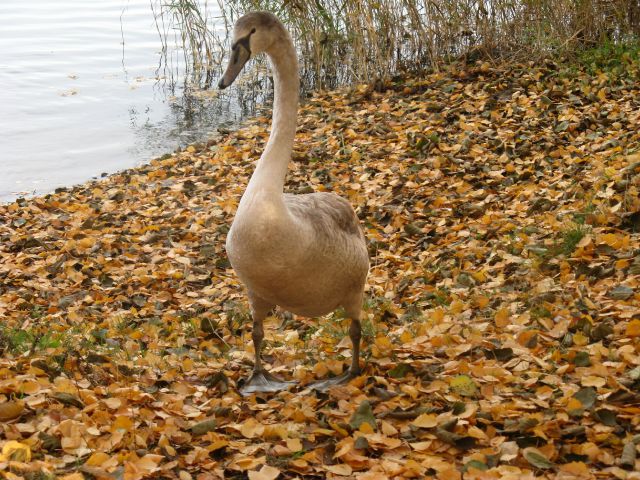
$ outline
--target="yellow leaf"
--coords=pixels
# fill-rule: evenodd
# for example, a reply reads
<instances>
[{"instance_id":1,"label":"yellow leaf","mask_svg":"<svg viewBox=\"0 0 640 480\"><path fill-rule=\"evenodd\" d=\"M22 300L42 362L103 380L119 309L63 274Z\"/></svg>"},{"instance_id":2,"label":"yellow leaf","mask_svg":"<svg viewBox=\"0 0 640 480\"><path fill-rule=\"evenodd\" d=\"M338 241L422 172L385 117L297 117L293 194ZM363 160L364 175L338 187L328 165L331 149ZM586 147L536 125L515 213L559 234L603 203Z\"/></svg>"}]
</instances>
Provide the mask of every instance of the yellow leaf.
<instances>
[{"instance_id":1,"label":"yellow leaf","mask_svg":"<svg viewBox=\"0 0 640 480\"><path fill-rule=\"evenodd\" d=\"M376 358L385 357L391 354L393 349L393 345L391 341L388 336L378 336L375 340L374 344L375 348L373 353Z\"/></svg>"},{"instance_id":2,"label":"yellow leaf","mask_svg":"<svg viewBox=\"0 0 640 480\"><path fill-rule=\"evenodd\" d=\"M458 314L462 312L464 308L464 303L459 300L454 300L450 305L450 309L451 313L456 314Z\"/></svg>"},{"instance_id":3,"label":"yellow leaf","mask_svg":"<svg viewBox=\"0 0 640 480\"><path fill-rule=\"evenodd\" d=\"M250 418L241 425L240 431L244 437L248 438L252 438L261 436L264 432L264 425L263 425L252 418Z\"/></svg>"},{"instance_id":4,"label":"yellow leaf","mask_svg":"<svg viewBox=\"0 0 640 480\"><path fill-rule=\"evenodd\" d=\"M349 434L349 432L336 423L332 422L329 422L329 426L335 430L338 433L344 437L347 437Z\"/></svg>"},{"instance_id":5,"label":"yellow leaf","mask_svg":"<svg viewBox=\"0 0 640 480\"><path fill-rule=\"evenodd\" d=\"M565 464L559 465L559 470L566 473L579 477L589 477L589 469L585 463L581 462L571 462Z\"/></svg>"},{"instance_id":6,"label":"yellow leaf","mask_svg":"<svg viewBox=\"0 0 640 480\"><path fill-rule=\"evenodd\" d=\"M628 238L623 235L619 235L614 233L609 233L598 236L599 243L603 243L614 249L619 249L626 246L629 242Z\"/></svg>"},{"instance_id":7,"label":"yellow leaf","mask_svg":"<svg viewBox=\"0 0 640 480\"><path fill-rule=\"evenodd\" d=\"M314 365L313 370L314 375L315 374L316 378L324 378L329 372L329 370L325 362L319 362Z\"/></svg>"},{"instance_id":8,"label":"yellow leaf","mask_svg":"<svg viewBox=\"0 0 640 480\"><path fill-rule=\"evenodd\" d=\"M586 387L601 387L605 385L606 384L606 380L604 378L596 376L589 375L581 378L581 384Z\"/></svg>"},{"instance_id":9,"label":"yellow leaf","mask_svg":"<svg viewBox=\"0 0 640 480\"><path fill-rule=\"evenodd\" d=\"M578 332L573 335L573 343L577 346L584 346L588 344L589 340L589 338L582 333Z\"/></svg>"},{"instance_id":10,"label":"yellow leaf","mask_svg":"<svg viewBox=\"0 0 640 480\"><path fill-rule=\"evenodd\" d=\"M56 477L60 480L84 480L84 476L79 472L76 472L69 474L60 477Z\"/></svg>"},{"instance_id":11,"label":"yellow leaf","mask_svg":"<svg viewBox=\"0 0 640 480\"><path fill-rule=\"evenodd\" d=\"M32 395L36 393L41 389L41 385L37 381L33 380L24 380L19 386L18 391L25 394Z\"/></svg>"},{"instance_id":12,"label":"yellow leaf","mask_svg":"<svg viewBox=\"0 0 640 480\"><path fill-rule=\"evenodd\" d=\"M473 380L469 375L459 375L456 377L452 378L449 384L452 390L458 394L467 397L474 397L478 389L478 388Z\"/></svg>"},{"instance_id":13,"label":"yellow leaf","mask_svg":"<svg viewBox=\"0 0 640 480\"><path fill-rule=\"evenodd\" d=\"M576 246L578 248L583 248L591 244L593 239L591 235L585 235L578 243Z\"/></svg>"},{"instance_id":14,"label":"yellow leaf","mask_svg":"<svg viewBox=\"0 0 640 480\"><path fill-rule=\"evenodd\" d=\"M471 276L476 279L476 281L481 283L487 281L487 273L483 270L479 270L471 273Z\"/></svg>"},{"instance_id":15,"label":"yellow leaf","mask_svg":"<svg viewBox=\"0 0 640 480\"><path fill-rule=\"evenodd\" d=\"M258 465L263 464L266 459L263 455L262 457L244 456L246 457L236 458L230 462L230 468L237 470L244 471L248 470L252 468L256 468Z\"/></svg>"},{"instance_id":16,"label":"yellow leaf","mask_svg":"<svg viewBox=\"0 0 640 480\"><path fill-rule=\"evenodd\" d=\"M400 336L400 341L404 344L408 343L413 340L414 336L413 335L410 331L406 330L404 330Z\"/></svg>"},{"instance_id":17,"label":"yellow leaf","mask_svg":"<svg viewBox=\"0 0 640 480\"><path fill-rule=\"evenodd\" d=\"M213 441L207 448L208 451L212 452L228 446L228 442L225 440L220 439Z\"/></svg>"},{"instance_id":18,"label":"yellow leaf","mask_svg":"<svg viewBox=\"0 0 640 480\"><path fill-rule=\"evenodd\" d=\"M411 448L416 451L419 452L427 452L431 448L433 441L429 440L427 441L426 441L410 443Z\"/></svg>"},{"instance_id":19,"label":"yellow leaf","mask_svg":"<svg viewBox=\"0 0 640 480\"><path fill-rule=\"evenodd\" d=\"M86 237L77 241L77 245L83 248L89 248L93 246L94 242L91 238L87 237Z\"/></svg>"},{"instance_id":20,"label":"yellow leaf","mask_svg":"<svg viewBox=\"0 0 640 480\"><path fill-rule=\"evenodd\" d=\"M359 430L360 432L364 434L370 434L374 433L373 427L369 423L365 422L364 422L360 425Z\"/></svg>"},{"instance_id":21,"label":"yellow leaf","mask_svg":"<svg viewBox=\"0 0 640 480\"><path fill-rule=\"evenodd\" d=\"M158 465L162 460L164 456L153 454L147 454L132 463L135 463L136 468L144 472L149 473L153 472L158 469Z\"/></svg>"},{"instance_id":22,"label":"yellow leaf","mask_svg":"<svg viewBox=\"0 0 640 480\"><path fill-rule=\"evenodd\" d=\"M302 450L303 448L301 440L297 438L289 438L287 439L286 440L287 448L293 452L297 452Z\"/></svg>"},{"instance_id":23,"label":"yellow leaf","mask_svg":"<svg viewBox=\"0 0 640 480\"><path fill-rule=\"evenodd\" d=\"M437 307L431 314L431 319L436 323L440 323L443 321L445 312L444 311L441 307Z\"/></svg>"},{"instance_id":24,"label":"yellow leaf","mask_svg":"<svg viewBox=\"0 0 640 480\"><path fill-rule=\"evenodd\" d=\"M0 461L6 461L29 462L31 459L31 454L30 447L27 445L13 440L7 442L3 447L0 456Z\"/></svg>"},{"instance_id":25,"label":"yellow leaf","mask_svg":"<svg viewBox=\"0 0 640 480\"><path fill-rule=\"evenodd\" d=\"M627 268L629 265L629 260L627 259L620 259L615 262L615 268L619 270L621 270Z\"/></svg>"},{"instance_id":26,"label":"yellow leaf","mask_svg":"<svg viewBox=\"0 0 640 480\"><path fill-rule=\"evenodd\" d=\"M89 457L85 463L85 465L90 466L94 466L98 467L100 466L108 460L109 460L110 456L107 454L103 452L95 452Z\"/></svg>"},{"instance_id":27,"label":"yellow leaf","mask_svg":"<svg viewBox=\"0 0 640 480\"><path fill-rule=\"evenodd\" d=\"M129 417L123 416L117 416L112 426L112 432L119 430L130 431L134 426L133 422Z\"/></svg>"},{"instance_id":28,"label":"yellow leaf","mask_svg":"<svg viewBox=\"0 0 640 480\"><path fill-rule=\"evenodd\" d=\"M437 415L435 414L424 413L417 417L411 424L420 428L434 428L437 424Z\"/></svg>"}]
</instances>

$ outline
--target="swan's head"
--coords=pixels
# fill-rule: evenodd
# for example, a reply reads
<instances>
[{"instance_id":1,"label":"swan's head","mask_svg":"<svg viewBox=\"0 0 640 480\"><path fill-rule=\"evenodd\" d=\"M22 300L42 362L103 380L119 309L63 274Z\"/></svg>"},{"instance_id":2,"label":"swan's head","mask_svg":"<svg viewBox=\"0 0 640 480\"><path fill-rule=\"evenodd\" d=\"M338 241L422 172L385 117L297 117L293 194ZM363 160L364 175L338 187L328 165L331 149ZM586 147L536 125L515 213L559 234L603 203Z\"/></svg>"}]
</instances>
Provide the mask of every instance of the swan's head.
<instances>
[{"instance_id":1,"label":"swan's head","mask_svg":"<svg viewBox=\"0 0 640 480\"><path fill-rule=\"evenodd\" d=\"M268 52L284 35L285 39L288 33L276 16L268 12L251 12L238 19L234 27L233 34L232 50L227 68L218 85L221 90L232 84L246 63L251 57L263 52Z\"/></svg>"}]
</instances>

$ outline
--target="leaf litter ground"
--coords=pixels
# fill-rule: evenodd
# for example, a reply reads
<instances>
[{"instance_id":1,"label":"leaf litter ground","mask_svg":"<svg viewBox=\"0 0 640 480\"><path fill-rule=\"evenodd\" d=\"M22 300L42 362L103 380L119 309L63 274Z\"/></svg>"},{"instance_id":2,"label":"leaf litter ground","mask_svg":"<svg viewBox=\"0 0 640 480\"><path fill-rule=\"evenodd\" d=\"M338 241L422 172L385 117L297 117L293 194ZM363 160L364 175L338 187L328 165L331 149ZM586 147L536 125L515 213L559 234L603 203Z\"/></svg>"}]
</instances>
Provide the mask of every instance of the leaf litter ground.
<instances>
[{"instance_id":1,"label":"leaf litter ground","mask_svg":"<svg viewBox=\"0 0 640 480\"><path fill-rule=\"evenodd\" d=\"M624 76L563 70L551 63L494 68L484 64L345 91L317 94L303 105L287 187L291 192L334 191L350 199L365 227L372 259L365 310L365 373L347 385L319 395L304 387L313 380L340 373L349 363L348 321L339 312L316 321L276 311L267 321L265 359L272 371L301 385L287 393L241 398L236 388L250 372L252 355L246 297L225 256L224 240L240 197L268 135L269 117L257 118L238 131L106 179L0 207L0 474L7 478L242 478L257 480L280 478L638 478L640 433L640 95L637 64Z\"/></svg>"}]
</instances>

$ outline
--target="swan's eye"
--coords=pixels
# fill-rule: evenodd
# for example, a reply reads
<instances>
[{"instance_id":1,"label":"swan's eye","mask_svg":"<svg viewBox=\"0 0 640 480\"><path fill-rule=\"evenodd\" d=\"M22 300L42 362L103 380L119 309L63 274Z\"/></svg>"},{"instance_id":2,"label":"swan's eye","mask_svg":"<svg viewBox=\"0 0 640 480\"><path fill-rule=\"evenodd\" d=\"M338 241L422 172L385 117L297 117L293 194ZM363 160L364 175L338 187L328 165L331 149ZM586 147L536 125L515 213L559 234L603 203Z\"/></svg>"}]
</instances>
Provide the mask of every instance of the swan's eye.
<instances>
[{"instance_id":1,"label":"swan's eye","mask_svg":"<svg viewBox=\"0 0 640 480\"><path fill-rule=\"evenodd\" d=\"M256 28L252 28L251 32L250 33L252 34L256 32Z\"/></svg>"}]
</instances>

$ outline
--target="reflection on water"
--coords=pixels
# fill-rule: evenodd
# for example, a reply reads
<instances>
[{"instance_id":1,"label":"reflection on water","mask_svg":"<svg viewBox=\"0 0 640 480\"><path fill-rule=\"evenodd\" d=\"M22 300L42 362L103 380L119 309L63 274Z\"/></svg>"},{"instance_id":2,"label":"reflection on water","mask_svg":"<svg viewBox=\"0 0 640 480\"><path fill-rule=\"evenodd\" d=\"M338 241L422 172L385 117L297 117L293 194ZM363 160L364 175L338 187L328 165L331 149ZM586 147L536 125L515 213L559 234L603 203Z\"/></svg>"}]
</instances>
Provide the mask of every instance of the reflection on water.
<instances>
[{"instance_id":1,"label":"reflection on water","mask_svg":"<svg viewBox=\"0 0 640 480\"><path fill-rule=\"evenodd\" d=\"M99 2L80 0L63 0L55 2L44 0L2 0L0 6L0 202L9 201L21 194L44 193L60 186L79 183L98 175L137 165L188 143L206 140L221 124L227 126L236 122L252 108L240 106L236 90L223 94L213 89L194 95L186 94L180 76L180 65L172 65L170 81L161 65L161 44L148 0L106 0ZM180 58L169 51L169 58Z\"/></svg>"}]
</instances>

